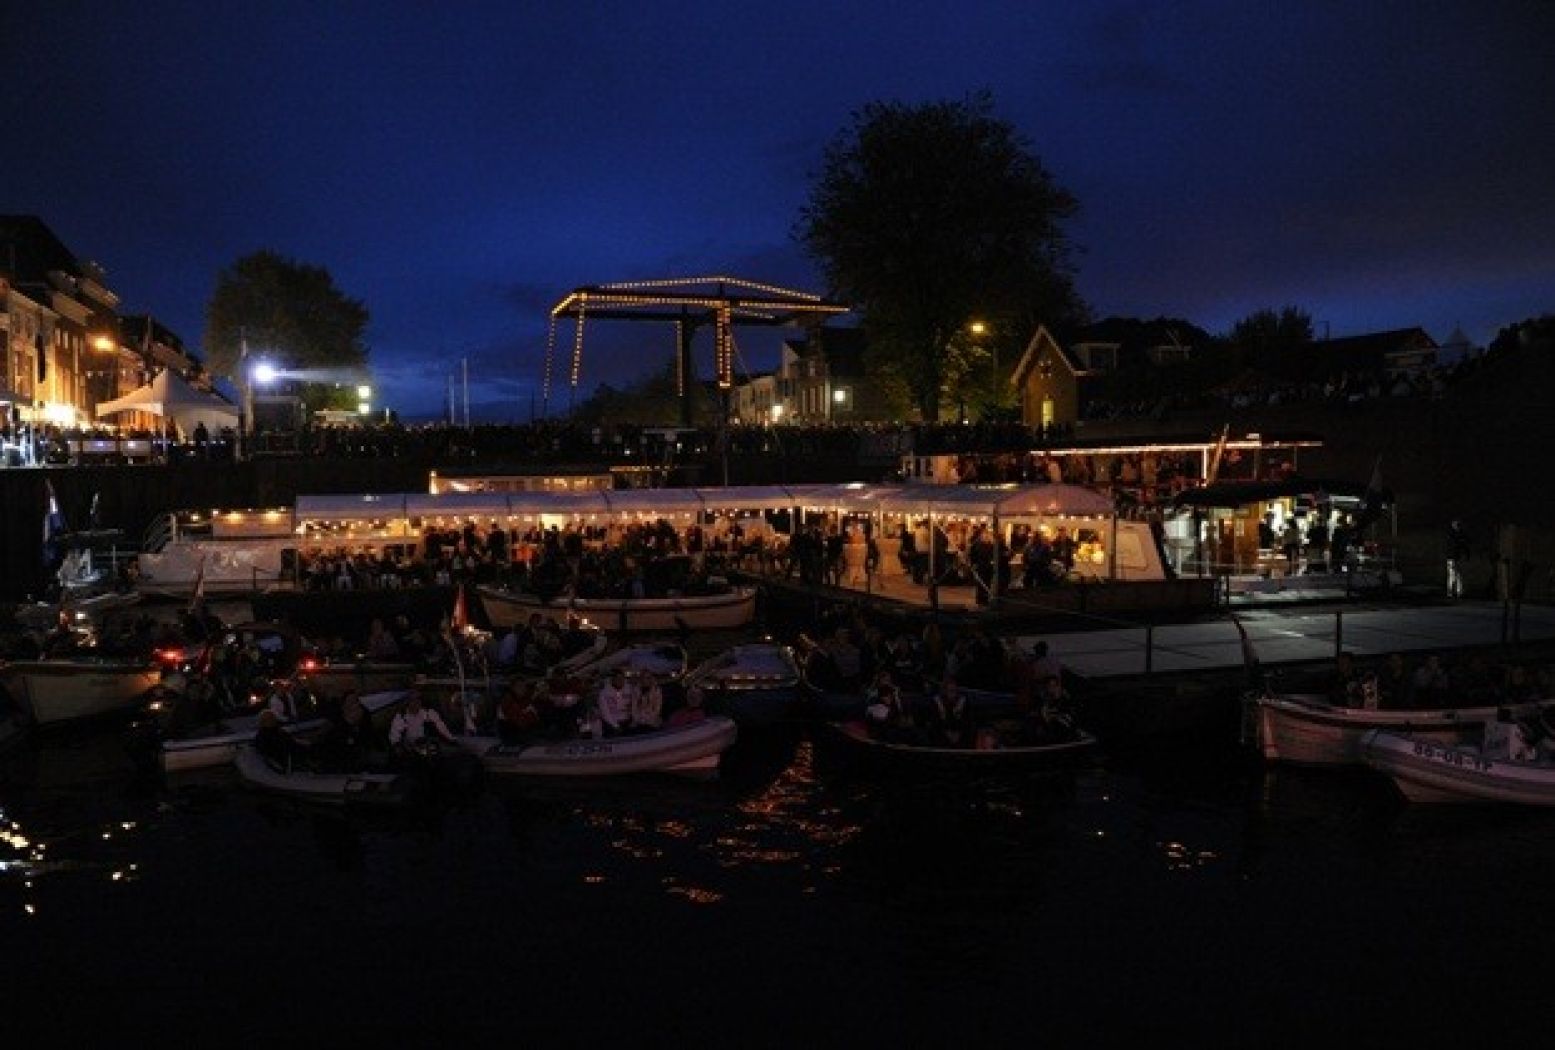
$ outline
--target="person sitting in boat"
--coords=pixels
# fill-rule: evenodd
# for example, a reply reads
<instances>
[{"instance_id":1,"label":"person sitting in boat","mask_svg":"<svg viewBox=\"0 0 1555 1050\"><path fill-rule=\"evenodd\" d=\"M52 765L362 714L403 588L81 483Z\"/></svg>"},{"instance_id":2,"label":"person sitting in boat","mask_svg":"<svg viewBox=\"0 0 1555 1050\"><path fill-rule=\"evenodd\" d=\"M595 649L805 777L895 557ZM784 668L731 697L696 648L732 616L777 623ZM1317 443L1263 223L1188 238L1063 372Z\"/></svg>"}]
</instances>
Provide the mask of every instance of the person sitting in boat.
<instances>
[{"instance_id":1,"label":"person sitting in boat","mask_svg":"<svg viewBox=\"0 0 1555 1050\"><path fill-rule=\"evenodd\" d=\"M254 747L273 767L284 772L311 768L311 753L308 747L283 729L281 721L273 710L265 709L259 714L254 740Z\"/></svg>"},{"instance_id":2,"label":"person sitting in boat","mask_svg":"<svg viewBox=\"0 0 1555 1050\"><path fill-rule=\"evenodd\" d=\"M929 737L935 745L956 748L970 746L972 741L969 711L966 697L960 691L956 679L948 677L943 680L927 712L927 728Z\"/></svg>"},{"instance_id":3,"label":"person sitting in boat","mask_svg":"<svg viewBox=\"0 0 1555 1050\"><path fill-rule=\"evenodd\" d=\"M1029 746L1041 746L1071 741L1077 738L1078 732L1073 718L1072 701L1059 678L1048 678L1043 684L1040 691L1040 701L1026 717L1022 729L1023 742Z\"/></svg>"},{"instance_id":4,"label":"person sitting in boat","mask_svg":"<svg viewBox=\"0 0 1555 1050\"><path fill-rule=\"evenodd\" d=\"M1386 709L1407 709L1413 707L1413 682L1403 654L1395 652L1389 655L1382 671L1377 677L1380 697L1379 706Z\"/></svg>"},{"instance_id":5,"label":"person sitting in boat","mask_svg":"<svg viewBox=\"0 0 1555 1050\"><path fill-rule=\"evenodd\" d=\"M1353 653L1343 650L1337 656L1328 691L1330 702L1336 706L1351 708L1363 706L1361 675L1355 665Z\"/></svg>"},{"instance_id":6,"label":"person sitting in boat","mask_svg":"<svg viewBox=\"0 0 1555 1050\"><path fill-rule=\"evenodd\" d=\"M288 678L275 680L266 702L266 708L274 714L280 722L287 723L297 722L305 716L305 701L293 681Z\"/></svg>"},{"instance_id":7,"label":"person sitting in boat","mask_svg":"<svg viewBox=\"0 0 1555 1050\"><path fill-rule=\"evenodd\" d=\"M456 740L437 711L426 707L419 690L412 690L406 700L404 708L394 716L389 732L389 745L396 753L401 755L419 753L436 741L452 744Z\"/></svg>"},{"instance_id":8,"label":"person sitting in boat","mask_svg":"<svg viewBox=\"0 0 1555 1050\"><path fill-rule=\"evenodd\" d=\"M683 705L672 712L665 721L666 727L673 728L690 725L705 720L707 716L704 706L705 695L701 685L692 685L687 689Z\"/></svg>"},{"instance_id":9,"label":"person sitting in boat","mask_svg":"<svg viewBox=\"0 0 1555 1050\"><path fill-rule=\"evenodd\" d=\"M623 668L615 668L599 692L596 703L603 731L607 736L620 735L631 727L636 690L626 679Z\"/></svg>"},{"instance_id":10,"label":"person sitting in boat","mask_svg":"<svg viewBox=\"0 0 1555 1050\"><path fill-rule=\"evenodd\" d=\"M916 723L908 704L888 671L880 671L866 694L866 720L873 735L880 739L896 742L909 742L916 734Z\"/></svg>"},{"instance_id":11,"label":"person sitting in boat","mask_svg":"<svg viewBox=\"0 0 1555 1050\"><path fill-rule=\"evenodd\" d=\"M639 731L650 731L660 728L663 723L663 706L664 700L662 687L652 675L645 675L636 685L631 713L631 723L633 728Z\"/></svg>"},{"instance_id":12,"label":"person sitting in boat","mask_svg":"<svg viewBox=\"0 0 1555 1050\"><path fill-rule=\"evenodd\" d=\"M1412 688L1415 704L1422 708L1442 707L1446 705L1451 694L1449 679L1438 654L1433 653L1428 655L1422 665L1416 669L1412 677Z\"/></svg>"},{"instance_id":13,"label":"person sitting in boat","mask_svg":"<svg viewBox=\"0 0 1555 1050\"><path fill-rule=\"evenodd\" d=\"M541 729L544 718L541 706L537 701L535 688L523 681L514 681L507 686L498 705L497 718L498 736L503 744L510 745L523 743Z\"/></svg>"},{"instance_id":14,"label":"person sitting in boat","mask_svg":"<svg viewBox=\"0 0 1555 1050\"><path fill-rule=\"evenodd\" d=\"M320 768L337 772L357 772L366 768L375 745L375 734L370 717L356 690L348 690L341 698L339 705L329 713L329 726L324 735L313 747Z\"/></svg>"}]
</instances>

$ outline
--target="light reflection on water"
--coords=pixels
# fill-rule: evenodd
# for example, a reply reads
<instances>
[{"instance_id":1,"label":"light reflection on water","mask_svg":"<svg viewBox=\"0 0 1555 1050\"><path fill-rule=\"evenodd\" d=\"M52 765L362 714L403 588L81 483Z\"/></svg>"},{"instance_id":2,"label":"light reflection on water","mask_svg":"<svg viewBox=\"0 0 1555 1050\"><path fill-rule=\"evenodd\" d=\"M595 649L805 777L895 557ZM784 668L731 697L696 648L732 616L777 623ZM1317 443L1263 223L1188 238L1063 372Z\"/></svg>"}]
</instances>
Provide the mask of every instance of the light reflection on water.
<instances>
[{"instance_id":1,"label":"light reflection on water","mask_svg":"<svg viewBox=\"0 0 1555 1050\"><path fill-rule=\"evenodd\" d=\"M1111 757L1071 775L962 783L867 776L840 766L801 733L790 739L741 741L723 778L710 784L653 778L500 790L435 820L326 816L245 795L228 775L145 790L104 750L95 769L80 751L8 761L0 785L0 923L46 924L50 937L96 944L142 910L174 908L188 929L236 921L246 932L320 924L346 942L363 931L395 929L432 942L453 930L460 944L540 943L598 966L670 965L677 953L703 954L731 990L744 966L771 975L802 969L823 986L912 988L937 981L964 998L999 994L1053 1011L1084 1001L1101 972L1116 993L1169 1012L1233 973L1258 997L1325 996L1329 980L1367 981L1374 1001L1406 997L1405 983L1376 978L1368 967L1411 966L1428 945L1452 945L1460 967L1487 972L1496 956L1471 935L1517 918L1544 895L1544 874L1555 860L1555 815L1489 808L1410 809L1366 772L1260 768L1238 754L1203 751L1127 761ZM1370 953L1363 964L1353 953L1357 922L1366 924ZM1213 1009L1247 1027L1241 1004L1217 1000Z\"/></svg>"}]
</instances>

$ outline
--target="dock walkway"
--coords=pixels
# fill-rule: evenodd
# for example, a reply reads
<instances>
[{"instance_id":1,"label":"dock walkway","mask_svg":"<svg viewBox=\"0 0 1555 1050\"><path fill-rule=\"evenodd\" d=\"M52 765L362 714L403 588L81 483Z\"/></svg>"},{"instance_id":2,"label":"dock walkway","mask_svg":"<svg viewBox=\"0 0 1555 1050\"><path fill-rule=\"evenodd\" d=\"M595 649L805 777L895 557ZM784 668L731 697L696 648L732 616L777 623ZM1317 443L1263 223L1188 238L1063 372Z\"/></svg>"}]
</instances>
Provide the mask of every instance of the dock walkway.
<instances>
[{"instance_id":1,"label":"dock walkway","mask_svg":"<svg viewBox=\"0 0 1555 1050\"><path fill-rule=\"evenodd\" d=\"M1446 604L1416 607L1258 610L1237 613L1250 639L1259 664L1270 667L1330 662L1341 647L1363 660L1395 652L1414 653L1494 647L1514 638L1514 624L1504 622L1504 607L1498 602L1462 601ZM1240 638L1233 620L1019 636L1018 643L1026 647L1042 636L1067 669L1087 680L1118 679L1156 673L1224 672L1244 665ZM1555 606L1522 606L1515 627L1515 639L1522 644L1555 642Z\"/></svg>"}]
</instances>

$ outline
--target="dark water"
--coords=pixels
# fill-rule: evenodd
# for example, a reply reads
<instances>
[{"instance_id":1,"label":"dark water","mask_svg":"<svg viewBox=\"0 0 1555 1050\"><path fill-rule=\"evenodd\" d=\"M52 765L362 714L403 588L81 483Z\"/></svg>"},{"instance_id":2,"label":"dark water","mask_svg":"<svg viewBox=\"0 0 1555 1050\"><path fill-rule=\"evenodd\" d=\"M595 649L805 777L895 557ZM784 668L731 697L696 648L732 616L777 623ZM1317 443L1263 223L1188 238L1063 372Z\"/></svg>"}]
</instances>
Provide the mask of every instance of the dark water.
<instances>
[{"instance_id":1,"label":"dark water","mask_svg":"<svg viewBox=\"0 0 1555 1050\"><path fill-rule=\"evenodd\" d=\"M1138 741L1074 775L966 785L863 778L798 729L740 742L718 783L642 780L488 793L469 805L431 816L333 816L250 796L225 774L150 786L135 779L114 734L32 744L6 757L0 791L0 920L7 1030L71 1039L109 1032L132 1044L173 1039L215 1044L394 1036L417 1044L468 1033L484 1043L571 1045L614 1039L649 1045L1091 1045L1126 1036L1172 1045L1440 1044L1547 1029L1555 815L1503 808L1409 809L1368 773L1263 770L1225 741Z\"/></svg>"}]
</instances>

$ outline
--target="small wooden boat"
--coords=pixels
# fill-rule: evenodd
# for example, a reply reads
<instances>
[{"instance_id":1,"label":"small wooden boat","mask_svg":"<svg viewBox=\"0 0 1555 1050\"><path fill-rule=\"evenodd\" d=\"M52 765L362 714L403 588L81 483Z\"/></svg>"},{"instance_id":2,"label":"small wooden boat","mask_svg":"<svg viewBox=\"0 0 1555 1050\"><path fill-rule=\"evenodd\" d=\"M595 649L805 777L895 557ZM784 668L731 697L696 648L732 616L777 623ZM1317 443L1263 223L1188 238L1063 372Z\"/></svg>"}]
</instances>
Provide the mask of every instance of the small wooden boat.
<instances>
[{"instance_id":1,"label":"small wooden boat","mask_svg":"<svg viewBox=\"0 0 1555 1050\"><path fill-rule=\"evenodd\" d=\"M530 593L483 586L477 588L491 624L503 627L527 623L531 614L538 613L551 620L565 624L571 617L579 617L610 630L624 633L665 632L734 628L751 624L755 615L756 587L735 586L722 593L658 598L576 598L561 596L547 600Z\"/></svg>"},{"instance_id":2,"label":"small wooden boat","mask_svg":"<svg viewBox=\"0 0 1555 1050\"><path fill-rule=\"evenodd\" d=\"M1362 763L1361 741L1364 735L1375 729L1410 733L1416 737L1447 746L1477 740L1485 723L1496 718L1497 706L1421 709L1380 709L1337 706L1320 695L1268 694L1249 697L1250 735L1254 736L1264 758L1273 761L1318 765L1345 765Z\"/></svg>"},{"instance_id":3,"label":"small wooden boat","mask_svg":"<svg viewBox=\"0 0 1555 1050\"><path fill-rule=\"evenodd\" d=\"M459 737L458 743L479 757L489 774L504 776L559 777L589 777L651 772L664 772L704 777L716 772L720 755L736 742L737 728L732 719L715 715L693 722L644 733L602 738L586 738L507 745L492 737Z\"/></svg>"},{"instance_id":4,"label":"small wooden boat","mask_svg":"<svg viewBox=\"0 0 1555 1050\"><path fill-rule=\"evenodd\" d=\"M233 760L241 779L250 787L264 792L288 796L299 800L328 805L397 805L408 801L412 793L411 777L389 772L330 773L282 769L261 754L249 743L236 747Z\"/></svg>"},{"instance_id":5,"label":"small wooden boat","mask_svg":"<svg viewBox=\"0 0 1555 1050\"><path fill-rule=\"evenodd\" d=\"M160 669L149 660L101 658L74 656L10 662L0 666L0 684L34 725L44 727L128 712L146 700L160 678Z\"/></svg>"},{"instance_id":6,"label":"small wooden boat","mask_svg":"<svg viewBox=\"0 0 1555 1050\"><path fill-rule=\"evenodd\" d=\"M260 709L253 709L200 727L187 735L162 741L160 751L161 769L168 774L225 765L233 762L239 747L252 742L256 731ZM376 723L380 722L402 703L409 694L408 690L392 690L363 695L360 699L364 710ZM290 734L305 739L323 732L329 724L324 718L311 718L283 725L283 729Z\"/></svg>"},{"instance_id":7,"label":"small wooden boat","mask_svg":"<svg viewBox=\"0 0 1555 1050\"><path fill-rule=\"evenodd\" d=\"M1373 728L1365 734L1360 747L1365 764L1391 777L1400 792L1411 802L1498 802L1537 806L1555 806L1555 763L1547 753L1530 760L1513 760L1504 744L1473 742L1444 743L1412 733Z\"/></svg>"},{"instance_id":8,"label":"small wooden boat","mask_svg":"<svg viewBox=\"0 0 1555 1050\"><path fill-rule=\"evenodd\" d=\"M854 756L876 765L907 771L940 771L975 776L996 772L1035 772L1067 768L1094 750L1098 738L1080 729L1072 739L1040 744L987 747L954 747L890 741L874 737L862 721L821 722L831 741L839 743Z\"/></svg>"},{"instance_id":9,"label":"small wooden boat","mask_svg":"<svg viewBox=\"0 0 1555 1050\"><path fill-rule=\"evenodd\" d=\"M795 717L800 713L802 698L800 670L790 647L768 642L733 646L694 668L683 679L685 690L700 688L709 710L729 715L744 725L754 726L767 725Z\"/></svg>"}]
</instances>

